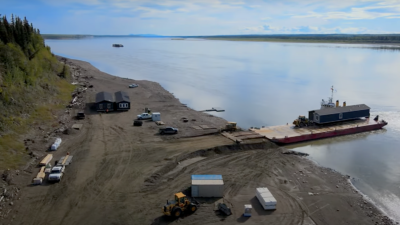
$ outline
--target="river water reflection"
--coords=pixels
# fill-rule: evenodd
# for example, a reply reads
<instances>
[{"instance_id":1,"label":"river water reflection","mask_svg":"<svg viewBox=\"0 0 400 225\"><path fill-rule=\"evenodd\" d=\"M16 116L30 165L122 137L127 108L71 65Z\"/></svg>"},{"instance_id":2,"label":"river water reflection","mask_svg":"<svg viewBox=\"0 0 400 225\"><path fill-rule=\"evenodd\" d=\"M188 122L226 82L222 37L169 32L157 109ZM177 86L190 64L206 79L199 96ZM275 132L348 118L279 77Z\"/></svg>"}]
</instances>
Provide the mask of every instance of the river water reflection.
<instances>
[{"instance_id":1,"label":"river water reflection","mask_svg":"<svg viewBox=\"0 0 400 225\"><path fill-rule=\"evenodd\" d=\"M400 131L400 89L398 85L400 81L400 52L372 49L367 45L323 44L311 44L215 41L195 39L173 40L166 38L94 38L75 40L46 40L46 44L50 46L55 54L90 62L102 71L121 77L156 81L190 107L199 110L215 107L225 108L225 112L213 114L238 123L243 129L252 126L268 126L290 123L300 114L306 114L309 110L318 109L321 99L330 96L330 88L333 84L337 90L333 97L341 102L346 101L348 105L364 103L371 107L372 116L378 115L390 123L383 130L292 145L287 147L300 151L309 153L312 160L325 167L329 167L352 177L353 184L371 199L390 216L400 221ZM124 48L113 48L112 43L122 43Z\"/></svg>"}]
</instances>

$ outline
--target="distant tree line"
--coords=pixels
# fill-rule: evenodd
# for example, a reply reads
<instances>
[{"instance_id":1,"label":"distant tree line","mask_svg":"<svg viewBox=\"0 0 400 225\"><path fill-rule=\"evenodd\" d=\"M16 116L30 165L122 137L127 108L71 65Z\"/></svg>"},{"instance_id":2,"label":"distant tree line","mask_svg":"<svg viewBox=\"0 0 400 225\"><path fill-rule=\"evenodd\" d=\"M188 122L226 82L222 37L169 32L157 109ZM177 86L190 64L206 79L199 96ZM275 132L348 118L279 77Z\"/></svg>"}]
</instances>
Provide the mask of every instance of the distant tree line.
<instances>
[{"instance_id":1,"label":"distant tree line","mask_svg":"<svg viewBox=\"0 0 400 225\"><path fill-rule=\"evenodd\" d=\"M40 30L33 27L32 23L29 23L25 16L23 20L18 17L14 17L14 15L11 16L11 21L8 21L7 17L5 16L0 17L0 39L3 44L13 43L19 45L26 56L30 57L36 50L37 44L42 44L43 47L44 45L43 39L37 39L37 35L40 35ZM43 43L35 43L41 40Z\"/></svg>"},{"instance_id":2,"label":"distant tree line","mask_svg":"<svg viewBox=\"0 0 400 225\"><path fill-rule=\"evenodd\" d=\"M228 40L232 39L241 40L260 40L258 41L266 40L264 41L273 40L292 41L331 42L338 42L361 43L400 43L400 34L291 34L278 34L274 35L229 35L207 36L196 36L199 38L209 38L224 39Z\"/></svg>"}]
</instances>

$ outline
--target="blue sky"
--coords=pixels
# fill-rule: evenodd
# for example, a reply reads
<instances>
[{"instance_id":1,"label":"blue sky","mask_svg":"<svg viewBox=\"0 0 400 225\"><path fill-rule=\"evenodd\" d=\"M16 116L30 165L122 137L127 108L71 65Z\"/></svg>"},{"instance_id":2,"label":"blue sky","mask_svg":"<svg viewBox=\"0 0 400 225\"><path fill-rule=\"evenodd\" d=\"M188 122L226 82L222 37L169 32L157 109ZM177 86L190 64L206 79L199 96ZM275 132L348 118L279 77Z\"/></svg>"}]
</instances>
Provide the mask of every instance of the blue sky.
<instances>
[{"instance_id":1,"label":"blue sky","mask_svg":"<svg viewBox=\"0 0 400 225\"><path fill-rule=\"evenodd\" d=\"M326 0L322 1L314 0L0 0L1 9L0 13L9 17L12 13L21 17L25 17L44 33L69 34L148 34L171 35L208 35L253 34L344 33L360 34L365 33L400 33L400 0Z\"/></svg>"}]
</instances>

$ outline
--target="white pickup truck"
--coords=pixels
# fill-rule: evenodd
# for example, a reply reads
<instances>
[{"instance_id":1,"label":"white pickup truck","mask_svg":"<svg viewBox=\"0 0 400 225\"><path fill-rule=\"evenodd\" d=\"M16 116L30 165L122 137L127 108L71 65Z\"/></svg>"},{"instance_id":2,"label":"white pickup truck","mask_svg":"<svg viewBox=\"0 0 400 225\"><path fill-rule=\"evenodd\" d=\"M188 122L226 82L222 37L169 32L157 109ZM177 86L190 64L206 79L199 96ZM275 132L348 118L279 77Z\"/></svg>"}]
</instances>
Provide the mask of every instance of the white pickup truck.
<instances>
[{"instance_id":1,"label":"white pickup truck","mask_svg":"<svg viewBox=\"0 0 400 225\"><path fill-rule=\"evenodd\" d=\"M137 115L137 119L142 120L148 119L152 119L152 114L147 113L143 113L139 115Z\"/></svg>"},{"instance_id":2,"label":"white pickup truck","mask_svg":"<svg viewBox=\"0 0 400 225\"><path fill-rule=\"evenodd\" d=\"M51 170L51 171L48 177L48 181L53 182L57 182L61 181L61 179L63 175L65 170L65 166L54 166Z\"/></svg>"}]
</instances>

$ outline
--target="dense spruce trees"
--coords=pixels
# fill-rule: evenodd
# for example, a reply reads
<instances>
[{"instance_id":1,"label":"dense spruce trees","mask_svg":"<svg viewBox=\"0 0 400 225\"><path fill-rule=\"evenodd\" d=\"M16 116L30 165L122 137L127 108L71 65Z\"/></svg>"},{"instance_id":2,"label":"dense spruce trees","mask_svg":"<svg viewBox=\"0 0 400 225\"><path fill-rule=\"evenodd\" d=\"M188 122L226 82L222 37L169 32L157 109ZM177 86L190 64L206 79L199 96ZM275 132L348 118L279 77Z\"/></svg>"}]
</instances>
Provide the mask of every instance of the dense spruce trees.
<instances>
[{"instance_id":1,"label":"dense spruce trees","mask_svg":"<svg viewBox=\"0 0 400 225\"><path fill-rule=\"evenodd\" d=\"M14 17L12 14L11 19L11 24L8 20L6 16L0 17L0 38L1 42L5 44L12 43L19 45L24 53L28 57L36 51L35 47L38 47L36 41L37 43L38 38L35 38L36 35L40 35L39 30L34 28L32 24L29 23L25 16L23 20L18 17Z\"/></svg>"}]
</instances>

